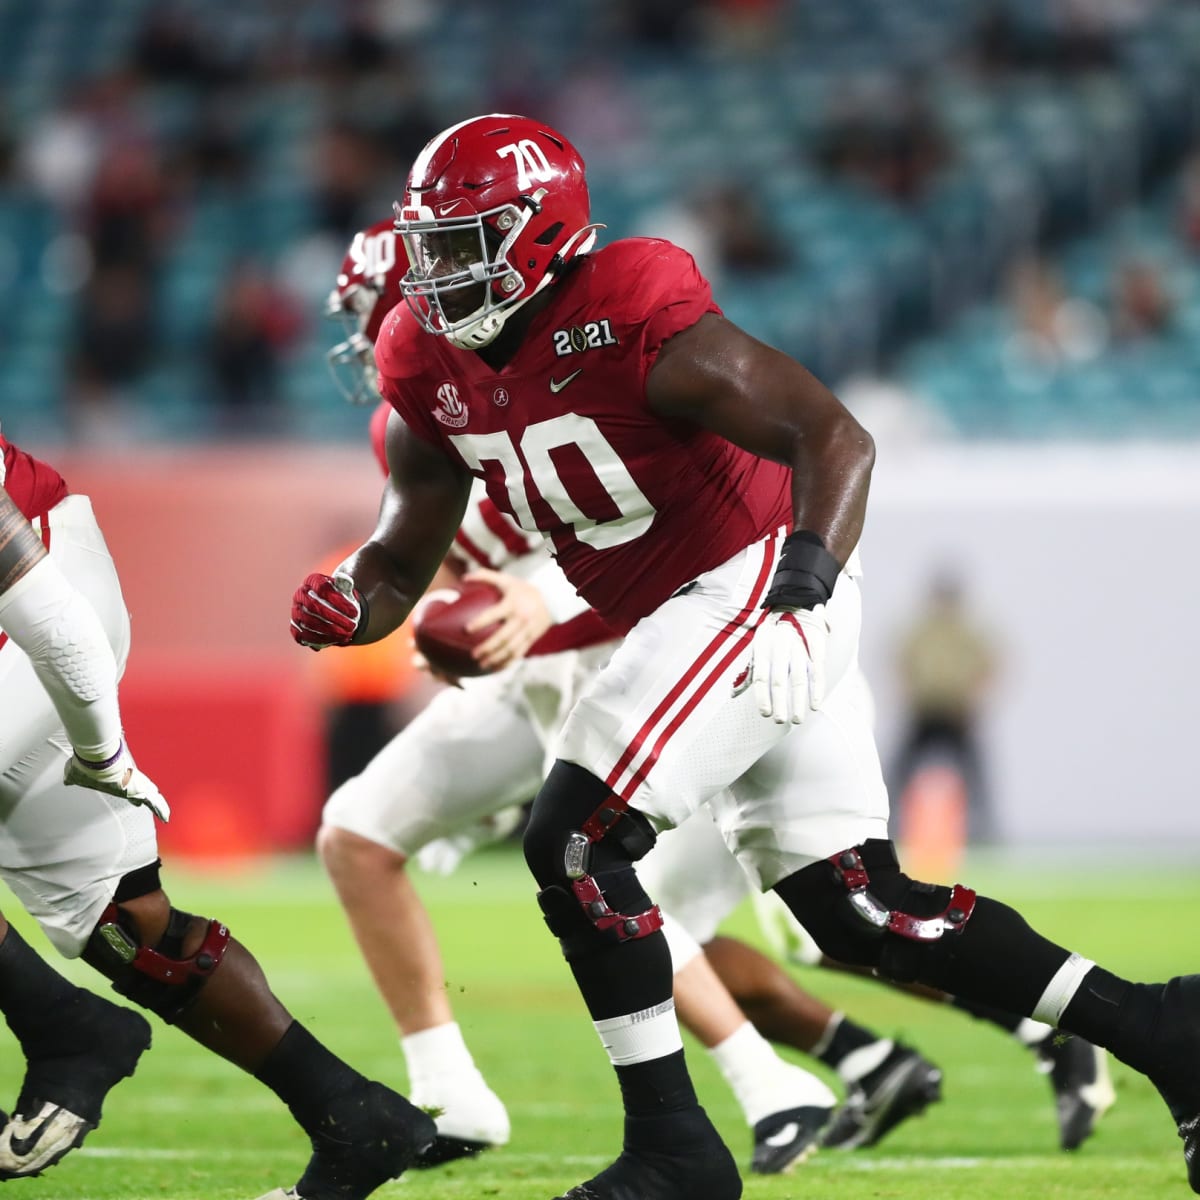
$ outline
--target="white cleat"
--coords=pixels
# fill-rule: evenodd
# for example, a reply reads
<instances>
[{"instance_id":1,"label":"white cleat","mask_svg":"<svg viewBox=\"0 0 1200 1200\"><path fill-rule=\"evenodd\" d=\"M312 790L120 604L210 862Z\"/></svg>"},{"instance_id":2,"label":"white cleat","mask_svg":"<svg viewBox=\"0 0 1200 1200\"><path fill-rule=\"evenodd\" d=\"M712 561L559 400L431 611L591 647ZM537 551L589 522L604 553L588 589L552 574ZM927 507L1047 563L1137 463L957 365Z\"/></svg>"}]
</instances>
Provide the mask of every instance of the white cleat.
<instances>
[{"instance_id":1,"label":"white cleat","mask_svg":"<svg viewBox=\"0 0 1200 1200\"><path fill-rule=\"evenodd\" d=\"M0 1133L0 1179L8 1179L35 1176L56 1163L80 1144L96 1124L52 1103L44 1101L32 1116L13 1115Z\"/></svg>"}]
</instances>

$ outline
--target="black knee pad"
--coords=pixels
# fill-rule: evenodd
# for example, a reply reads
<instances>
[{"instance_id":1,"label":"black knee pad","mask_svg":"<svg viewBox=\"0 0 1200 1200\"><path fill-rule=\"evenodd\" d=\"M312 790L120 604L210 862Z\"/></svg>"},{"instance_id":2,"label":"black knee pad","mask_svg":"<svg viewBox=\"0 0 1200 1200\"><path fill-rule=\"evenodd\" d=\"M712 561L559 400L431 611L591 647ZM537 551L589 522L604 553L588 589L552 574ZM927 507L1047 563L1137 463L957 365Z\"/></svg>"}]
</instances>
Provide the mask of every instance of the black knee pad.
<instances>
[{"instance_id":1,"label":"black knee pad","mask_svg":"<svg viewBox=\"0 0 1200 1200\"><path fill-rule=\"evenodd\" d=\"M548 928L558 937L565 959L573 961L619 942L647 936L662 927L661 914L643 888L631 864L621 868L586 876L570 885L553 885L539 892L538 900Z\"/></svg>"},{"instance_id":2,"label":"black knee pad","mask_svg":"<svg viewBox=\"0 0 1200 1200\"><path fill-rule=\"evenodd\" d=\"M638 861L654 846L656 835L648 820L641 813L627 809L605 784L583 768L560 760L556 762L534 801L523 839L526 862L541 888L562 883L566 878L567 851L573 835L584 834L591 846L589 862L592 870L597 872Z\"/></svg>"},{"instance_id":3,"label":"black knee pad","mask_svg":"<svg viewBox=\"0 0 1200 1200\"><path fill-rule=\"evenodd\" d=\"M549 929L559 938L566 959L573 960L618 942L646 936L662 927L661 915L640 884L632 864L653 846L656 834L644 816L627 808L602 782L577 765L557 762L535 801L524 839L525 858L541 889L538 899Z\"/></svg>"},{"instance_id":4,"label":"black knee pad","mask_svg":"<svg viewBox=\"0 0 1200 1200\"><path fill-rule=\"evenodd\" d=\"M901 982L938 977L955 935L966 925L975 904L974 893L957 885L953 888L915 881L900 870L891 841L872 839L857 847L807 867L780 882L775 889L827 956L845 963L875 967L882 975Z\"/></svg>"},{"instance_id":5,"label":"black knee pad","mask_svg":"<svg viewBox=\"0 0 1200 1200\"><path fill-rule=\"evenodd\" d=\"M194 1004L204 986L219 967L230 939L225 925L170 908L166 932L154 947L142 946L135 923L114 902L105 910L89 939L85 952L88 961L110 979L115 991L173 1024ZM196 952L185 958L182 953L185 940L197 925L204 927L203 939Z\"/></svg>"}]
</instances>

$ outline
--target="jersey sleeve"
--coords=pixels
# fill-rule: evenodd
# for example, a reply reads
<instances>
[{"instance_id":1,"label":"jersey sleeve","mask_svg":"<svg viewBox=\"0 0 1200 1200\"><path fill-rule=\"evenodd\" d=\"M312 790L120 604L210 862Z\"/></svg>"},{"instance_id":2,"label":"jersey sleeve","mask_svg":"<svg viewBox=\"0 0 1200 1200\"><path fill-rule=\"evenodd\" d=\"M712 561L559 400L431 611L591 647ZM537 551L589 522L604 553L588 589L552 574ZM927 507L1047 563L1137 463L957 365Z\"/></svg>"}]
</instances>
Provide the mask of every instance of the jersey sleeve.
<instances>
[{"instance_id":1,"label":"jersey sleeve","mask_svg":"<svg viewBox=\"0 0 1200 1200\"><path fill-rule=\"evenodd\" d=\"M663 344L671 337L694 324L708 312L720 314L721 310L714 300L710 284L699 270L692 255L668 242L657 240L641 271L640 300L642 331L642 376L647 374Z\"/></svg>"},{"instance_id":2,"label":"jersey sleeve","mask_svg":"<svg viewBox=\"0 0 1200 1200\"><path fill-rule=\"evenodd\" d=\"M402 417L406 425L416 436L439 448L444 448L432 412L413 401L413 383L421 374L427 363L426 348L421 339L428 337L417 326L414 318L404 305L399 305L388 314L380 330L375 346L376 365L378 370L380 391L384 401Z\"/></svg>"},{"instance_id":3,"label":"jersey sleeve","mask_svg":"<svg viewBox=\"0 0 1200 1200\"><path fill-rule=\"evenodd\" d=\"M376 408L372 414L369 426L369 435L372 448L376 459L385 477L389 472L386 453L386 431L388 418L393 410L391 403L383 401Z\"/></svg>"}]
</instances>

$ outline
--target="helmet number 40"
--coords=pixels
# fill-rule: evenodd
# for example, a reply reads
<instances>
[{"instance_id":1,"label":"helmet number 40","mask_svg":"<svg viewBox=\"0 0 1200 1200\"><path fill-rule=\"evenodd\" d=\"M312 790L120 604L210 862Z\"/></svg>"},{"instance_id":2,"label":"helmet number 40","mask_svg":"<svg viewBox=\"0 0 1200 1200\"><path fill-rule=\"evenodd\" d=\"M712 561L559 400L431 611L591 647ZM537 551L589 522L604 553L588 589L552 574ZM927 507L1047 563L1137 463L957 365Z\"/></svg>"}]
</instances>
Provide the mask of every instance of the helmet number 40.
<instances>
[{"instance_id":1,"label":"helmet number 40","mask_svg":"<svg viewBox=\"0 0 1200 1200\"><path fill-rule=\"evenodd\" d=\"M498 156L502 158L512 157L516 168L518 187L522 191L528 189L534 182L545 183L550 182L553 177L553 170L542 149L533 139L523 139L518 142L499 147L497 151Z\"/></svg>"}]
</instances>

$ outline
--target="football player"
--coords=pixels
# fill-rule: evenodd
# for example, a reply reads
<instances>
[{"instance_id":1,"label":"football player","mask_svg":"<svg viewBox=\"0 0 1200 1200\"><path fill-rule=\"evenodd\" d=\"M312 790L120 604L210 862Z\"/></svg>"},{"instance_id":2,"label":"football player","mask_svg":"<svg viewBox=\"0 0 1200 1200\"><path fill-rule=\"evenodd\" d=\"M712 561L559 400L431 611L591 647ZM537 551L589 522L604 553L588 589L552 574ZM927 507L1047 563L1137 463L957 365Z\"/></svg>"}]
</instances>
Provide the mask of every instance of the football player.
<instances>
[{"instance_id":1,"label":"football player","mask_svg":"<svg viewBox=\"0 0 1200 1200\"><path fill-rule=\"evenodd\" d=\"M425 868L449 873L469 848L512 831L520 810L496 807L535 791L541 760L580 686L609 656L573 653L610 633L578 599L541 545L474 487L472 500L446 562L456 577L471 572L504 588L504 603L478 621L501 626L480 653L481 664L493 669L515 664L504 684L467 682L469 697L445 697L434 710L447 718L421 720L381 755L379 764L338 791L326 808L318 843L373 974L396 1019L418 1102L440 1108L438 1141L427 1155L432 1162L500 1143L508 1124L467 1052L446 1000L436 943L421 910L404 865L413 854ZM821 1138L823 1145L846 1149L875 1144L894 1126L940 1096L940 1071L910 1047L880 1037L802 991L774 962L735 938L716 939L717 927L752 890L711 820L700 814L659 846L642 865L642 879L669 915L664 927L672 952L677 1010L738 1092L747 1121L755 1131L754 1169L765 1174L791 1167L817 1133L809 1122L797 1122L777 1056L739 1020L738 1005L750 1012L758 1033L824 1060L846 1084L847 1102ZM370 422L371 445L386 476L385 429L391 406L379 401L373 345L386 314L401 300L401 281L408 265L390 219L354 236L325 309L344 325L347 336L326 355L338 388L352 404L377 403ZM1024 1017L974 1010L1037 1051L1039 1068L1051 1075L1063 1148L1076 1149L1114 1098L1103 1051ZM518 661L539 638L541 652L566 649L568 688L551 686L549 664ZM806 935L774 915L762 924L784 953ZM846 689L868 713L873 705L865 680L859 675ZM708 979L708 965L697 960L702 944L736 1004ZM534 730L522 754L513 749L514 725ZM422 813L429 823L423 833L406 832L407 814ZM489 763L482 782L470 777L471 762ZM784 1127L796 1131L789 1142L778 1137Z\"/></svg>"},{"instance_id":2,"label":"football player","mask_svg":"<svg viewBox=\"0 0 1200 1200\"><path fill-rule=\"evenodd\" d=\"M612 1165L565 1194L566 1200L737 1200L743 1188L735 1162L695 1097L673 1008L671 966L660 913L634 868L658 837L707 803L756 886L774 889L829 957L1044 1021L1106 1048L1154 1082L1182 1135L1191 1187L1200 1192L1200 975L1150 985L1126 981L1034 932L1014 909L963 886L925 885L902 872L887 833L887 799L869 720L839 687L855 668L861 607L857 553L875 452L872 439L834 395L792 358L759 342L724 318L689 255L661 239L623 239L596 252L583 160L565 136L533 118L488 113L440 132L416 157L396 219L411 261L401 306L385 319L375 348L383 395L397 411L388 426L389 476L375 533L328 579L307 581L292 600L296 639L316 646L375 640L397 628L426 589L462 521L474 476L523 529L543 532L572 586L625 638L571 709L523 839L543 915L560 945L618 1077L625 1118L624 1146Z\"/></svg>"},{"instance_id":3,"label":"football player","mask_svg":"<svg viewBox=\"0 0 1200 1200\"><path fill-rule=\"evenodd\" d=\"M477 651L481 664L496 673L443 692L358 776L337 789L326 806L317 844L374 976L400 1030L414 1101L438 1109L439 1140L422 1160L426 1166L506 1142L510 1128L503 1106L477 1070L450 1009L436 938L405 868L409 858L449 870L471 842L513 828L504 817L537 791L551 746L577 693L612 653L614 634L570 588L538 538L520 529L480 491L474 494L445 565L452 578L470 574L502 588L502 600L477 623L500 627ZM789 1168L812 1148L836 1101L823 1082L778 1058L736 1006L681 927L673 948L681 954L677 991L688 998L689 1026L708 1049L733 1088L755 1136L754 1169L768 1174ZM328 355L342 391L354 402L377 400L372 344L383 318L397 300L405 263L389 219L355 235L328 305L329 314L347 319L349 336ZM378 406L371 420L371 443L386 473L384 438L390 404ZM904 1048L908 1070L918 1063L936 1083L937 1070ZM911 1087L888 1106L897 1111L915 1092ZM779 970L778 991L798 991ZM823 1025L832 1012L820 1005Z\"/></svg>"},{"instance_id":4,"label":"football player","mask_svg":"<svg viewBox=\"0 0 1200 1200\"><path fill-rule=\"evenodd\" d=\"M275 998L256 960L221 922L175 909L160 884L154 818L167 819L170 810L156 787L133 763L122 730L116 687L129 650L129 622L116 572L87 496L72 494L59 473L0 436L0 874L63 955L80 956L112 981L113 989L253 1075L283 1100L312 1142L312 1157L294 1189L273 1191L272 1200L360 1200L405 1169L436 1134L432 1119L385 1086L368 1080L321 1045ZM0 1007L22 1046L28 1065L14 1114L0 1136L0 1178L37 1174L80 1143L98 1121L106 1092L133 1069L150 1042L150 1026L141 1016L75 988L42 963L9 925L0 940Z\"/></svg>"}]
</instances>

